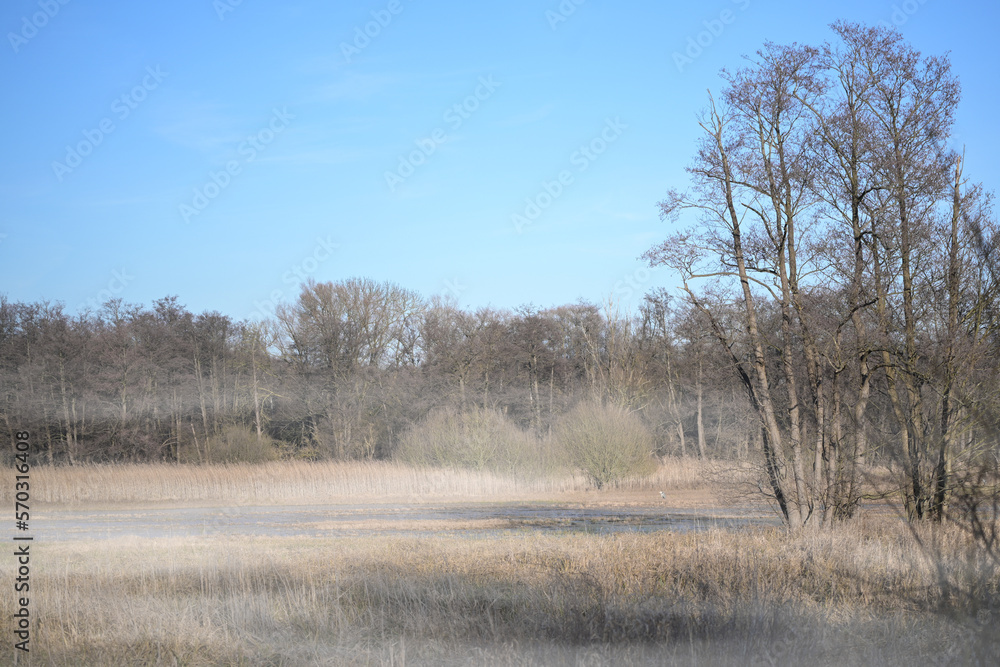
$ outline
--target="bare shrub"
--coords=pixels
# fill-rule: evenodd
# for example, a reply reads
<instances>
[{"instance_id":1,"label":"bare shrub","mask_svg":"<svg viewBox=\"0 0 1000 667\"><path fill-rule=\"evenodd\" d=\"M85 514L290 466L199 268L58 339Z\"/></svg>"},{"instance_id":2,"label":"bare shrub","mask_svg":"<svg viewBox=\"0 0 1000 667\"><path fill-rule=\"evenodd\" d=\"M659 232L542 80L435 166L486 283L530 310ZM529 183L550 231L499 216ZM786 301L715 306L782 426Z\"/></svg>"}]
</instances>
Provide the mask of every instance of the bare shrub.
<instances>
[{"instance_id":1,"label":"bare shrub","mask_svg":"<svg viewBox=\"0 0 1000 667\"><path fill-rule=\"evenodd\" d=\"M398 458L407 463L440 467L450 467L507 472L531 470L540 471L550 468L546 459L543 444L532 434L524 431L498 411L477 407L463 412L447 408L433 412L403 435L397 453Z\"/></svg>"},{"instance_id":2,"label":"bare shrub","mask_svg":"<svg viewBox=\"0 0 1000 667\"><path fill-rule=\"evenodd\" d=\"M583 401L557 423L553 434L556 442L572 465L581 469L599 489L606 484L623 478L649 474L656 470L657 466L653 456L654 442L651 433L638 416L617 405L605 405L595 401Z\"/></svg>"},{"instance_id":3,"label":"bare shrub","mask_svg":"<svg viewBox=\"0 0 1000 667\"><path fill-rule=\"evenodd\" d=\"M222 433L209 438L205 447L207 461L213 463L257 463L274 460L280 456L272 438L263 435L260 440L252 430L239 425L230 425L223 428Z\"/></svg>"}]
</instances>

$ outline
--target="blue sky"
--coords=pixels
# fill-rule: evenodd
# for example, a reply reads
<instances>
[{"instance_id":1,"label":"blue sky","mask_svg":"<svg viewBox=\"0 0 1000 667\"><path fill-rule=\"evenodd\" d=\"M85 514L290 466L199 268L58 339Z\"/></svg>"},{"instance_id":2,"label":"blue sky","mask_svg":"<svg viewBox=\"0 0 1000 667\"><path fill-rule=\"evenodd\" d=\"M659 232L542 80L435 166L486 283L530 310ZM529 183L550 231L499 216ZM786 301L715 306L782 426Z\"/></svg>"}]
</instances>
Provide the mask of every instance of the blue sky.
<instances>
[{"instance_id":1,"label":"blue sky","mask_svg":"<svg viewBox=\"0 0 1000 667\"><path fill-rule=\"evenodd\" d=\"M997 4L923 0L801 4L782 0L717 0L705 3L575 0L483 2L379 0L352 3L179 0L155 4L109 0L8 0L0 11L3 139L0 154L0 291L16 301L61 300L72 312L114 296L143 305L170 293L193 311L216 310L240 319L268 314L275 300L294 300L301 277L333 281L356 276L392 281L425 295L451 294L465 307L548 306L613 297L633 308L649 288L673 284L664 271L648 271L637 257L668 232L655 207L670 186L684 185L696 135L695 117L723 67L737 67L766 40L820 44L836 19L895 23L913 45L927 55L949 52L964 89L956 130L956 146L967 145L967 174L995 191L1000 184L996 42ZM700 34L705 47L688 63L675 60Z\"/></svg>"}]
</instances>

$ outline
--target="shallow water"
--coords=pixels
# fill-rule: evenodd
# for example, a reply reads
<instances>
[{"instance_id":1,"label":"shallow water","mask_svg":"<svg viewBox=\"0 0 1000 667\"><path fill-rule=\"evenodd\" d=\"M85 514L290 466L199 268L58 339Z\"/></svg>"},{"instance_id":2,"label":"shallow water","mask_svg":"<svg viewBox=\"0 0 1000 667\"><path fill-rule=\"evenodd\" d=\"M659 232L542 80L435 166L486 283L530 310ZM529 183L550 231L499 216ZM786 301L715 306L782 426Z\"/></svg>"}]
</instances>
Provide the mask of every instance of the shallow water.
<instances>
[{"instance_id":1,"label":"shallow water","mask_svg":"<svg viewBox=\"0 0 1000 667\"><path fill-rule=\"evenodd\" d=\"M718 527L732 529L754 525L780 525L778 518L737 510L677 510L659 507L617 509L606 507L587 508L572 504L517 504L365 505L251 506L192 508L102 510L52 510L33 515L33 533L37 541L108 539L127 536L154 538L214 535L280 536L335 536L452 534L478 536L530 531L556 531L604 534L624 532L695 531Z\"/></svg>"}]
</instances>

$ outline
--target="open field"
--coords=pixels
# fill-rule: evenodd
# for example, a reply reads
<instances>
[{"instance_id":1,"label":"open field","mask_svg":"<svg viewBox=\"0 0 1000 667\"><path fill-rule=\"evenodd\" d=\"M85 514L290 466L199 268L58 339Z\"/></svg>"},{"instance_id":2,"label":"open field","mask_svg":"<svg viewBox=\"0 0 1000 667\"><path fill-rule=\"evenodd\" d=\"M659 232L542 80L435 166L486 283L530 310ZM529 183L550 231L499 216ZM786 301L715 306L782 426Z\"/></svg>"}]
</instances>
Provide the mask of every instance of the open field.
<instances>
[{"instance_id":1,"label":"open field","mask_svg":"<svg viewBox=\"0 0 1000 667\"><path fill-rule=\"evenodd\" d=\"M836 528L793 535L781 528L585 532L571 527L522 525L499 532L451 518L404 519L417 534L351 534L324 526L292 536L233 535L222 531L204 536L36 541L32 547L32 610L35 620L30 664L44 665L441 665L682 664L712 665L995 664L1000 656L1000 627L995 607L1000 576L969 549L964 535L952 526L914 533L892 513L870 513ZM244 490L244 502L259 503L270 494L290 505L318 496L354 507L383 502L376 489L406 497L423 484L437 493L422 501L435 507L476 506L488 513L490 492L547 507L626 508L631 514L682 509L720 509L716 490L698 484L697 463L687 462L688 474L661 470L660 477L597 492L567 481L511 480L441 472L428 480L402 466L357 464L352 478L347 464L301 464L190 469L187 477L158 466L130 466L128 479L93 486L86 501L78 494L84 472L112 475L122 469L34 469L33 486L59 505L42 505L39 513L102 508L219 506L221 490ZM0 606L14 606L12 586L0 587ZM194 495L197 481L215 480L192 502L177 487ZM0 575L11 581L13 562L0 558ZM12 636L12 617L6 613L0 626L4 637ZM358 514L348 529L373 528ZM666 486L668 501L659 498L659 486ZM293 474L307 474L296 487ZM473 488L488 481L489 492ZM333 479L319 480L324 469Z\"/></svg>"}]
</instances>

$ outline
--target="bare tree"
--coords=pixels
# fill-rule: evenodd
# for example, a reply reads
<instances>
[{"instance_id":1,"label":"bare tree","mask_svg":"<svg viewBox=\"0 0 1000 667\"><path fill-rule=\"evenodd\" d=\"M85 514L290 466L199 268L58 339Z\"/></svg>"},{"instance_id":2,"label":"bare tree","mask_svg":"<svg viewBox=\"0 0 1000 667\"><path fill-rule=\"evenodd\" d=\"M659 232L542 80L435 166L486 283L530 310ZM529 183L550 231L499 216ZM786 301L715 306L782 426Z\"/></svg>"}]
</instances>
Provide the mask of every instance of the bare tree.
<instances>
[{"instance_id":1,"label":"bare tree","mask_svg":"<svg viewBox=\"0 0 1000 667\"><path fill-rule=\"evenodd\" d=\"M689 302L703 313L710 324L713 334L727 352L761 419L765 469L769 489L785 519L794 525L803 525L809 511L803 504L790 508L782 474L784 435L777 419L765 351L766 342L758 324L758 299L751 287L751 282L766 290L770 287L752 276L749 267L757 263L752 244L749 259L744 247L743 216L736 208L740 182L735 178L730 149L740 141L732 135L735 113L727 108L720 109L710 97L710 105L699 122L705 133L693 166L688 169L695 181L695 194L689 196L673 190L660 205L663 217L672 218L686 209L699 211L703 227L700 233L686 232L675 234L643 255L654 265L664 264L678 272ZM738 282L738 292L745 320L748 363L734 353L734 343L726 333L706 299L696 294L692 281L706 278L735 278Z\"/></svg>"},{"instance_id":2,"label":"bare tree","mask_svg":"<svg viewBox=\"0 0 1000 667\"><path fill-rule=\"evenodd\" d=\"M652 263L670 266L679 274L688 303L699 310L741 380L761 422L767 488L791 526L804 525L818 504L822 521L850 516L858 500L857 470L871 455L870 410L875 382L880 382L890 414L888 425L898 439L897 453L906 477L905 505L911 517L941 516L947 493L951 452L960 429L955 386L963 359L975 358L976 326L963 314L979 288L964 275L960 254L974 237L965 221L982 200L972 189L965 193L959 161L946 148L960 89L946 58L921 57L893 30L837 22L833 28L840 42L819 48L766 44L744 68L723 74L725 85L719 103L712 96L700 124L705 133L691 168L692 192L671 191L659 207L664 218L675 219L685 210L699 214L699 227L675 233L643 256ZM740 304L739 326L728 326L721 318L727 306ZM847 430L853 446L844 452ZM811 453L812 476L804 469Z\"/></svg>"}]
</instances>

